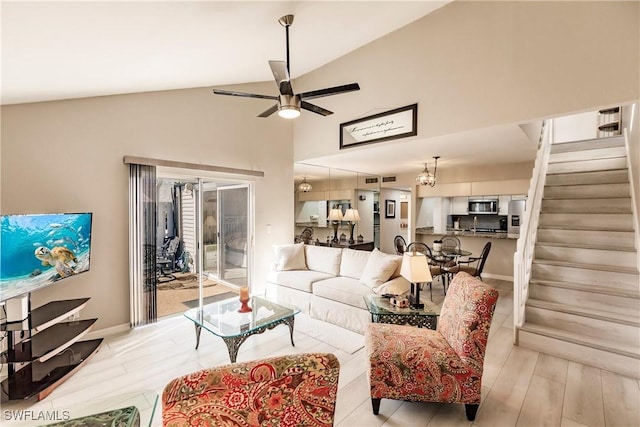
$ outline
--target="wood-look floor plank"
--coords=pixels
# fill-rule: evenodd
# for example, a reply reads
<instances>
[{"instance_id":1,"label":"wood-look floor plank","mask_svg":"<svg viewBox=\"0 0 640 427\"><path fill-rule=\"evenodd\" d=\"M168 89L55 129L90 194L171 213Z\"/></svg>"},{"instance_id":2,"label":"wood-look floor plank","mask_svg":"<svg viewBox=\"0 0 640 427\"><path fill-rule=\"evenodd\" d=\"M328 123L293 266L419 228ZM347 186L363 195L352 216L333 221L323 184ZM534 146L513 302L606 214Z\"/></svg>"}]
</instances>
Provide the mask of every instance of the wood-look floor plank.
<instances>
[{"instance_id":1,"label":"wood-look floor plank","mask_svg":"<svg viewBox=\"0 0 640 427\"><path fill-rule=\"evenodd\" d=\"M569 362L568 367L565 395L565 403L563 407L563 417L570 419L579 423L591 426L601 426L605 425L602 388L601 371L599 369L574 362Z\"/></svg>"},{"instance_id":2,"label":"wood-look floor plank","mask_svg":"<svg viewBox=\"0 0 640 427\"><path fill-rule=\"evenodd\" d=\"M607 426L640 426L640 411L638 407L640 400L640 391L637 380L620 376L607 371L601 371L605 421Z\"/></svg>"},{"instance_id":3,"label":"wood-look floor plank","mask_svg":"<svg viewBox=\"0 0 640 427\"><path fill-rule=\"evenodd\" d=\"M427 425L438 410L438 405L420 402L403 402L400 406L389 418L383 425L383 427L425 427Z\"/></svg>"},{"instance_id":4,"label":"wood-look floor plank","mask_svg":"<svg viewBox=\"0 0 640 427\"><path fill-rule=\"evenodd\" d=\"M568 368L568 360L560 358L543 353L540 353L536 367L535 374L536 375L564 384L566 383L567 372Z\"/></svg>"},{"instance_id":5,"label":"wood-look floor plank","mask_svg":"<svg viewBox=\"0 0 640 427\"><path fill-rule=\"evenodd\" d=\"M558 403L563 401L565 387L563 383L557 382L541 376L534 375L524 401L516 426L519 427L560 427L562 419L562 406Z\"/></svg>"},{"instance_id":6,"label":"wood-look floor plank","mask_svg":"<svg viewBox=\"0 0 640 427\"><path fill-rule=\"evenodd\" d=\"M514 347L487 397L481 404L474 424L485 427L497 426L514 426L517 420L531 380L537 360L538 352L519 347Z\"/></svg>"}]
</instances>

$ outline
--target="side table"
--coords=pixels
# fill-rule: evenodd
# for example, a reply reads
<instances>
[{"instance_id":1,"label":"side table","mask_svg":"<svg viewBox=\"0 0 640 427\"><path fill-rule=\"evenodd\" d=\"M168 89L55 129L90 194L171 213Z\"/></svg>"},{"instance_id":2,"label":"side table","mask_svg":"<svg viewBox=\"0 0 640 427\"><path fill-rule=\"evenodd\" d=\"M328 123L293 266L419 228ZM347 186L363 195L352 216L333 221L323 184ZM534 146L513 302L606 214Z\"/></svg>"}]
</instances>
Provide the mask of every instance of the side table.
<instances>
[{"instance_id":1,"label":"side table","mask_svg":"<svg viewBox=\"0 0 640 427\"><path fill-rule=\"evenodd\" d=\"M388 297L373 295L365 295L364 298L366 306L371 314L372 322L377 323L386 323L402 325L408 325L432 329L436 329L438 317L440 313L440 309L430 301L420 301L424 303L424 309L402 308L396 307L391 304Z\"/></svg>"}]
</instances>

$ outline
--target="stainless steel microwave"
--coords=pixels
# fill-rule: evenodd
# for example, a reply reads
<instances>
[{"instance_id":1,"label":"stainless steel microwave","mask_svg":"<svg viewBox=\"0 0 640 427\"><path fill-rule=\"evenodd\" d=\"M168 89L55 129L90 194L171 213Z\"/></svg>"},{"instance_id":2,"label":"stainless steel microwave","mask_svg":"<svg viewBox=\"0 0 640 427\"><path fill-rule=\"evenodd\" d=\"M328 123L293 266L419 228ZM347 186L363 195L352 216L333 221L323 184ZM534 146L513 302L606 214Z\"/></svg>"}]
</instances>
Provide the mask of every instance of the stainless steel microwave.
<instances>
[{"instance_id":1,"label":"stainless steel microwave","mask_svg":"<svg viewBox=\"0 0 640 427\"><path fill-rule=\"evenodd\" d=\"M498 199L468 199L468 214L498 214Z\"/></svg>"}]
</instances>

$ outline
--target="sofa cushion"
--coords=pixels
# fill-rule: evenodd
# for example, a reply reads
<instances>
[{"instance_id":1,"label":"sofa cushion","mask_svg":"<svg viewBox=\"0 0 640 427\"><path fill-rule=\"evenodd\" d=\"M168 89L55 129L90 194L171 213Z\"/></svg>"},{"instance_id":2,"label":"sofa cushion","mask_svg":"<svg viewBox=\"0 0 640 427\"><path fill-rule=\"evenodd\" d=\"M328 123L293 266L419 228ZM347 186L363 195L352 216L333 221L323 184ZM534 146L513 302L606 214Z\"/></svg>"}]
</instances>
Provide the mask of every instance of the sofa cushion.
<instances>
[{"instance_id":1,"label":"sofa cushion","mask_svg":"<svg viewBox=\"0 0 640 427\"><path fill-rule=\"evenodd\" d=\"M370 256L372 252L350 249L343 249L340 267L340 276L349 277L355 279L360 279Z\"/></svg>"},{"instance_id":2,"label":"sofa cushion","mask_svg":"<svg viewBox=\"0 0 640 427\"><path fill-rule=\"evenodd\" d=\"M280 271L297 270L306 270L307 268L305 257L304 243L299 243L297 244L273 245L276 256L276 270Z\"/></svg>"},{"instance_id":3,"label":"sofa cushion","mask_svg":"<svg viewBox=\"0 0 640 427\"><path fill-rule=\"evenodd\" d=\"M314 282L331 278L335 276L326 273L310 270L293 270L291 271L269 271L267 278L268 282L295 289L310 293L312 292L312 286Z\"/></svg>"},{"instance_id":4,"label":"sofa cushion","mask_svg":"<svg viewBox=\"0 0 640 427\"><path fill-rule=\"evenodd\" d=\"M371 288L360 283L358 279L354 279L342 276L319 281L313 284L313 295L321 297L341 303L367 310L363 296L372 293Z\"/></svg>"},{"instance_id":5,"label":"sofa cushion","mask_svg":"<svg viewBox=\"0 0 640 427\"><path fill-rule=\"evenodd\" d=\"M375 288L381 285L390 279L394 272L398 269L402 258L396 255L386 254L380 251L376 248L371 253L359 282L371 288Z\"/></svg>"},{"instance_id":6,"label":"sofa cushion","mask_svg":"<svg viewBox=\"0 0 640 427\"><path fill-rule=\"evenodd\" d=\"M309 245L305 245L307 265L307 269L330 274L333 276L339 276L342 249L338 248Z\"/></svg>"}]
</instances>

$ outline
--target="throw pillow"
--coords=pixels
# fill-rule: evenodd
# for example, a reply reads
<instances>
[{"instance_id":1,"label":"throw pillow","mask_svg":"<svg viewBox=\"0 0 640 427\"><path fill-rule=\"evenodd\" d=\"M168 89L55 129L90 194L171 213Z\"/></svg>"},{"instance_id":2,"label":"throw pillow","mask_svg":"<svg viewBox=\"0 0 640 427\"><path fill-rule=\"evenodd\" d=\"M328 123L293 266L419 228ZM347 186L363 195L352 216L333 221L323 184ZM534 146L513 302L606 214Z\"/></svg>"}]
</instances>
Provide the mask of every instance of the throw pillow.
<instances>
[{"instance_id":1,"label":"throw pillow","mask_svg":"<svg viewBox=\"0 0 640 427\"><path fill-rule=\"evenodd\" d=\"M306 270L307 268L303 243L297 243L299 244L277 245L273 245L276 256L276 271L299 270Z\"/></svg>"},{"instance_id":2,"label":"throw pillow","mask_svg":"<svg viewBox=\"0 0 640 427\"><path fill-rule=\"evenodd\" d=\"M401 259L395 255L386 254L380 251L376 248L372 252L368 260L360 279L361 283L371 288L376 288L389 280L398 267Z\"/></svg>"}]
</instances>

